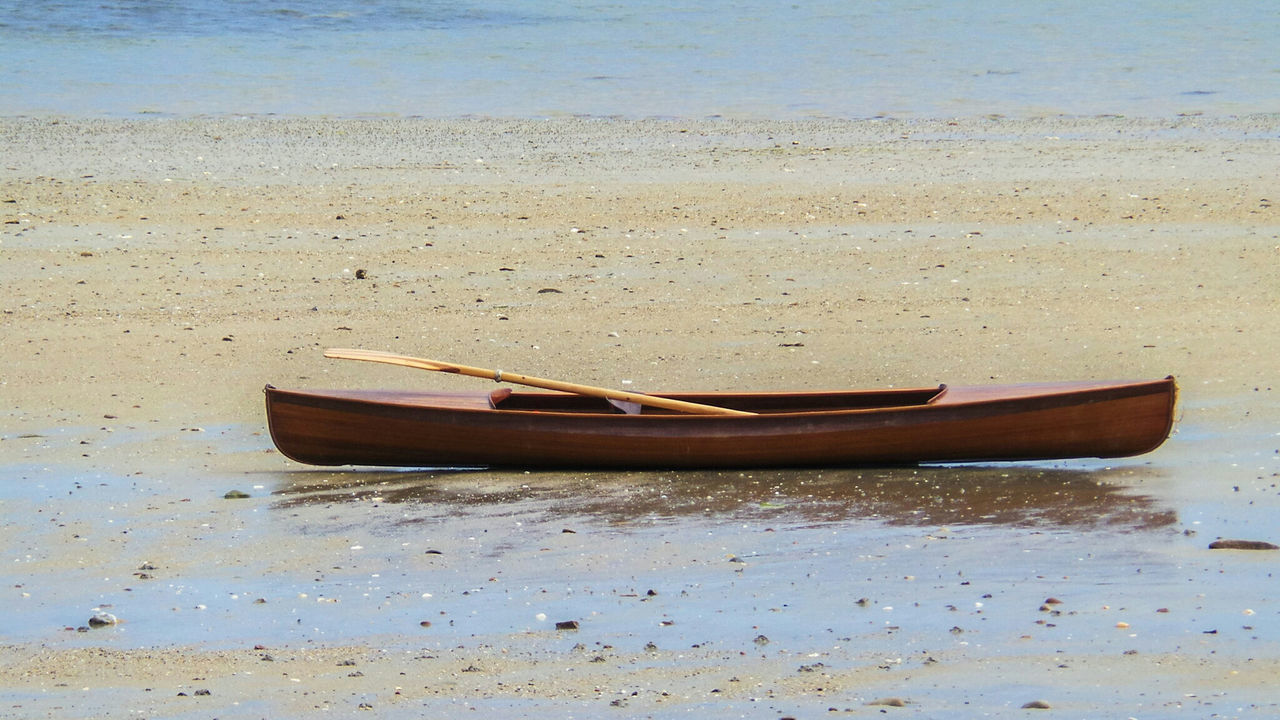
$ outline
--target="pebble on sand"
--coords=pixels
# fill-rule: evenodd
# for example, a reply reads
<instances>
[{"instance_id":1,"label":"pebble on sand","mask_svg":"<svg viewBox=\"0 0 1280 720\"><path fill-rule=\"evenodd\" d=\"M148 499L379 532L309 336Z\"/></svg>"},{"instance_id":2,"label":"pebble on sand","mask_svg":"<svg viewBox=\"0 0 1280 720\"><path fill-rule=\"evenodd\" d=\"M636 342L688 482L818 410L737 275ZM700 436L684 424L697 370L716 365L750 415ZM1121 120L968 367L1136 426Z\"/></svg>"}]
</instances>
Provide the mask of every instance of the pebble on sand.
<instances>
[{"instance_id":1,"label":"pebble on sand","mask_svg":"<svg viewBox=\"0 0 1280 720\"><path fill-rule=\"evenodd\" d=\"M1210 543L1208 547L1212 549L1253 550L1275 550L1280 549L1280 546L1268 542L1248 540L1222 539Z\"/></svg>"},{"instance_id":2,"label":"pebble on sand","mask_svg":"<svg viewBox=\"0 0 1280 720\"><path fill-rule=\"evenodd\" d=\"M1026 703L1021 706L1022 709L1050 709L1051 707L1048 703L1042 700L1035 700Z\"/></svg>"},{"instance_id":3,"label":"pebble on sand","mask_svg":"<svg viewBox=\"0 0 1280 720\"><path fill-rule=\"evenodd\" d=\"M867 703L868 706L905 707L906 703L903 699L895 697L886 697L873 700Z\"/></svg>"},{"instance_id":4,"label":"pebble on sand","mask_svg":"<svg viewBox=\"0 0 1280 720\"><path fill-rule=\"evenodd\" d=\"M118 618L112 614L100 609L95 609L92 616L88 620L89 627L102 627L119 624Z\"/></svg>"}]
</instances>

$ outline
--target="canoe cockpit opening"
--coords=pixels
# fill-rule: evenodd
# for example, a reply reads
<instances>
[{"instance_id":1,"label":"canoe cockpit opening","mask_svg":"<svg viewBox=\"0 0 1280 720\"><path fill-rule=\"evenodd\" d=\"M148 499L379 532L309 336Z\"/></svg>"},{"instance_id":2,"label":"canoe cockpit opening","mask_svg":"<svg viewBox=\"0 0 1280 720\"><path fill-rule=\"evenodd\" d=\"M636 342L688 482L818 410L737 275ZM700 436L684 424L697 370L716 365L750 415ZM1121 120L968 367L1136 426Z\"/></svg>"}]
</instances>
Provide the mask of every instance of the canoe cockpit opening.
<instances>
[{"instance_id":1,"label":"canoe cockpit opening","mask_svg":"<svg viewBox=\"0 0 1280 720\"><path fill-rule=\"evenodd\" d=\"M828 412L846 410L870 410L929 405L946 393L946 385L931 388L895 389L884 390L786 393L683 393L663 395L685 401L762 414L775 414L805 412ZM499 388L489 393L489 406L494 409L542 412L645 415L685 414L680 412L622 401L568 394L537 392L513 392L508 388Z\"/></svg>"},{"instance_id":2,"label":"canoe cockpit opening","mask_svg":"<svg viewBox=\"0 0 1280 720\"><path fill-rule=\"evenodd\" d=\"M489 404L491 408L497 409L500 403L506 400L513 392L511 388L506 387L502 387L491 391L488 395Z\"/></svg>"}]
</instances>

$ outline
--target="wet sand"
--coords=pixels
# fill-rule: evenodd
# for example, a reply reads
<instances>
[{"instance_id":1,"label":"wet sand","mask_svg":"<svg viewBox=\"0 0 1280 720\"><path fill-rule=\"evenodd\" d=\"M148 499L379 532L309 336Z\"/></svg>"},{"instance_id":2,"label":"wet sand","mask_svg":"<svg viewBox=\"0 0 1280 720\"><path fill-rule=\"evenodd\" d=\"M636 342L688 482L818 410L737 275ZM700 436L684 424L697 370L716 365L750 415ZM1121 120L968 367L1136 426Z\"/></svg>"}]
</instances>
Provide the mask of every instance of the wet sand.
<instances>
[{"instance_id":1,"label":"wet sand","mask_svg":"<svg viewBox=\"0 0 1280 720\"><path fill-rule=\"evenodd\" d=\"M215 119L138 121L0 120L0 286L4 580L7 619L0 662L0 717L270 717L370 708L389 717L439 716L465 708L548 716L979 714L1023 716L1033 700L1070 715L1273 714L1269 685L1280 664L1272 552L1208 551L1217 537L1277 541L1280 468L1275 356L1280 347L1279 123L1273 118L799 123ZM261 386L485 388L481 381L321 358L325 346L368 347L634 390L861 387L1177 375L1182 390L1178 431L1163 448L1143 458L978 467L700 473L336 472L299 467L274 453L262 423ZM79 632L97 607L123 622Z\"/></svg>"}]
</instances>

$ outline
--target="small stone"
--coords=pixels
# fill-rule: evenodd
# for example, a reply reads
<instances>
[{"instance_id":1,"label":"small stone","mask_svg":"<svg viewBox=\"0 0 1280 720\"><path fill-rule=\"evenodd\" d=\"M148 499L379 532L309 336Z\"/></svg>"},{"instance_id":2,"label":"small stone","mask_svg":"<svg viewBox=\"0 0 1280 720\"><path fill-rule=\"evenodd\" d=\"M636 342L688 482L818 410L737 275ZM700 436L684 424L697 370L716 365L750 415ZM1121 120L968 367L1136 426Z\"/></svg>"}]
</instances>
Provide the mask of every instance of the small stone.
<instances>
[{"instance_id":1,"label":"small stone","mask_svg":"<svg viewBox=\"0 0 1280 720\"><path fill-rule=\"evenodd\" d=\"M1280 546L1267 542L1262 541L1244 540L1222 539L1210 543L1208 547L1212 549L1251 550L1275 550L1280 549Z\"/></svg>"},{"instance_id":2,"label":"small stone","mask_svg":"<svg viewBox=\"0 0 1280 720\"><path fill-rule=\"evenodd\" d=\"M760 634L754 639L754 643L758 646L763 646L769 644L770 640L766 635Z\"/></svg>"},{"instance_id":3,"label":"small stone","mask_svg":"<svg viewBox=\"0 0 1280 720\"><path fill-rule=\"evenodd\" d=\"M224 499L246 499L251 497L249 494L239 490L229 490L223 495Z\"/></svg>"},{"instance_id":4,"label":"small stone","mask_svg":"<svg viewBox=\"0 0 1280 720\"><path fill-rule=\"evenodd\" d=\"M1051 708L1050 704L1042 700L1035 700L1026 703L1021 706L1022 709L1049 709Z\"/></svg>"},{"instance_id":5,"label":"small stone","mask_svg":"<svg viewBox=\"0 0 1280 720\"><path fill-rule=\"evenodd\" d=\"M101 609L96 609L88 621L89 627L102 627L119 624L116 616Z\"/></svg>"},{"instance_id":6,"label":"small stone","mask_svg":"<svg viewBox=\"0 0 1280 720\"><path fill-rule=\"evenodd\" d=\"M867 705L872 706L905 707L906 703L903 699L895 697L884 697L868 702Z\"/></svg>"},{"instance_id":7,"label":"small stone","mask_svg":"<svg viewBox=\"0 0 1280 720\"><path fill-rule=\"evenodd\" d=\"M570 630L575 631L579 629L579 622L575 620L570 620L566 621L560 621L555 623L555 628L558 630Z\"/></svg>"}]
</instances>

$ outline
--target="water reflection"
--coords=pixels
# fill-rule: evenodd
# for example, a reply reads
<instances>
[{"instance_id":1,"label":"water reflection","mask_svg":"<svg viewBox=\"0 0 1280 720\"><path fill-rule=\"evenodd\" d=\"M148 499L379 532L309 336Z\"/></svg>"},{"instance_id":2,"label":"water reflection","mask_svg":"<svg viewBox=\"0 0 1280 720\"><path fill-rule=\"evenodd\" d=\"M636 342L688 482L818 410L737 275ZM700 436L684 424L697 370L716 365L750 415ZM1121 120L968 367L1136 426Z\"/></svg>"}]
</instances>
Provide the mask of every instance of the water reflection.
<instances>
[{"instance_id":1,"label":"water reflection","mask_svg":"<svg viewBox=\"0 0 1280 720\"><path fill-rule=\"evenodd\" d=\"M276 492L278 509L320 504L373 502L414 506L414 515L441 517L480 512L492 515L532 513L548 520L573 518L613 524L671 522L693 517L753 519L800 525L865 520L894 525L927 526L988 525L1134 531L1164 528L1177 522L1176 512L1151 496L1134 491L1133 487L1160 474L1148 467L1099 469L988 466L870 469L668 472L584 472L402 471L334 472L302 471L290 473Z\"/></svg>"}]
</instances>

